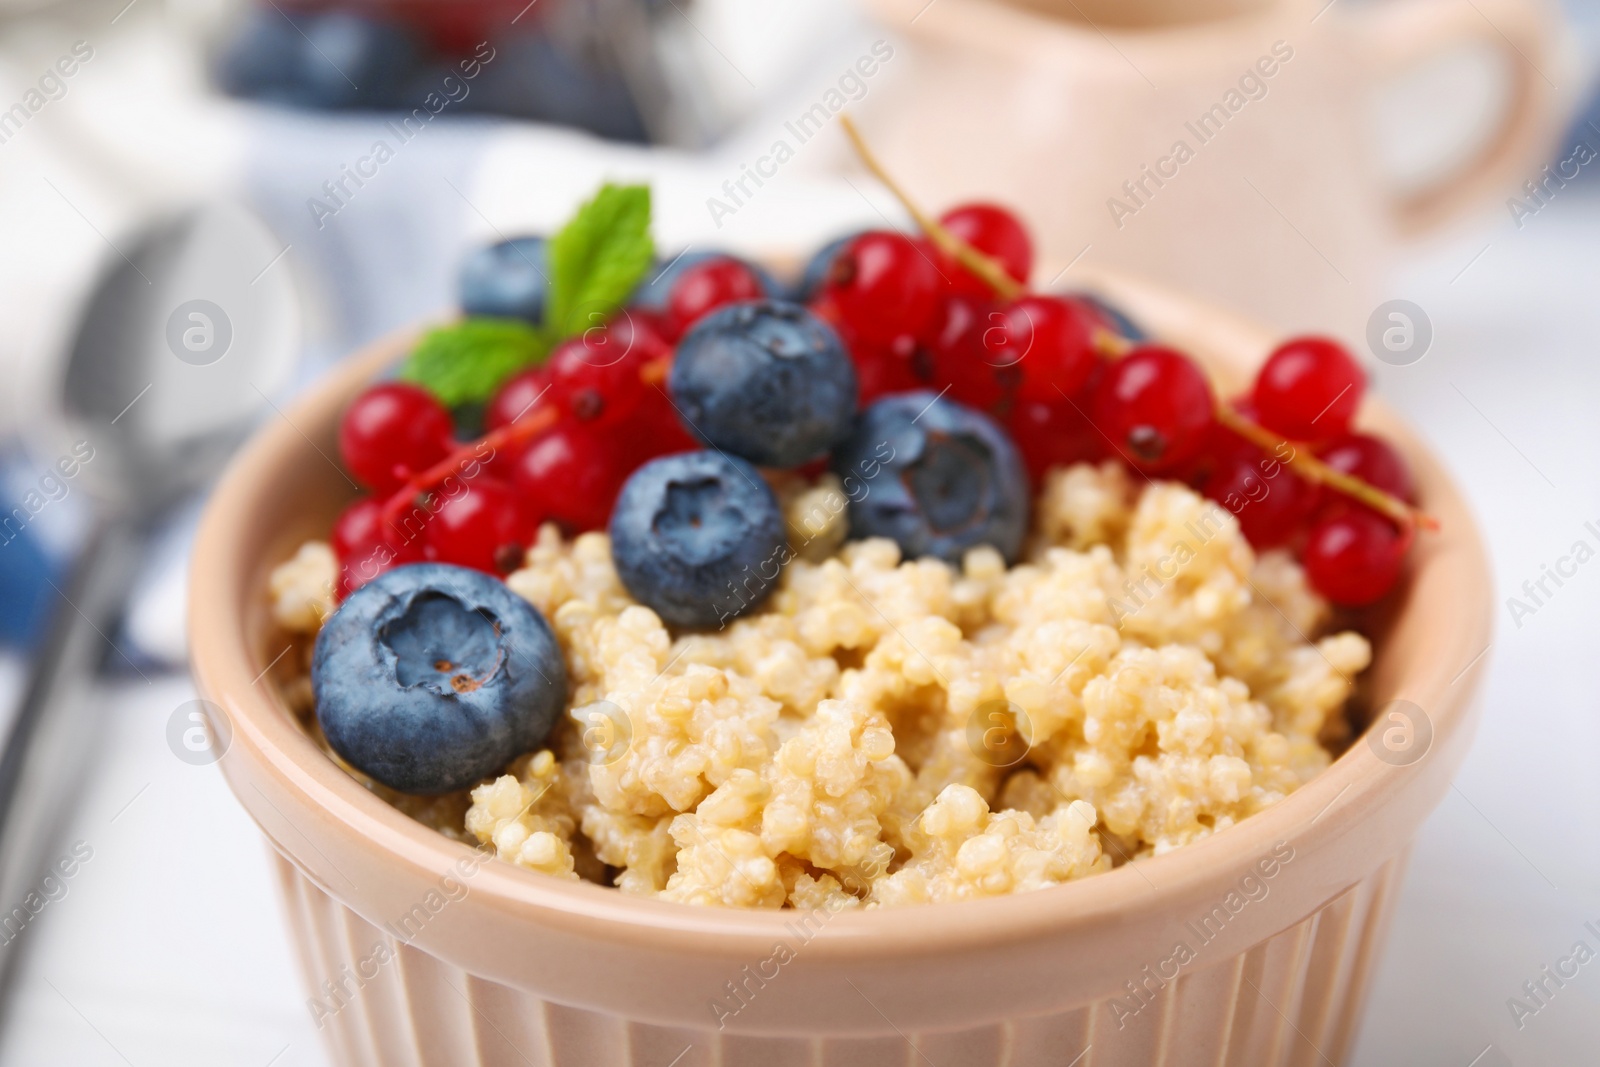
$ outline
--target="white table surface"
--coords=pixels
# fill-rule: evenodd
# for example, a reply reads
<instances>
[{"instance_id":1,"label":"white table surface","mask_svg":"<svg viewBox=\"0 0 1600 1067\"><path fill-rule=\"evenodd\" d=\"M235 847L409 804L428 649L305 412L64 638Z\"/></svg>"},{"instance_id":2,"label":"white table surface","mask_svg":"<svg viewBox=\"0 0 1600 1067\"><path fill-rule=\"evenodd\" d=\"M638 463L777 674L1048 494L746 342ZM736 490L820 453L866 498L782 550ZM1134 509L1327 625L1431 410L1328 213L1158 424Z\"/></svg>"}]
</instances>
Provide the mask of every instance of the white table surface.
<instances>
[{"instance_id":1,"label":"white table surface","mask_svg":"<svg viewBox=\"0 0 1600 1067\"><path fill-rule=\"evenodd\" d=\"M1519 629L1502 601L1567 549L1600 514L1600 351L1600 300L1600 201L1569 190L1519 231L1504 217L1412 257L1397 274L1392 294L1420 303L1435 324L1434 348L1414 367L1378 369L1376 386L1416 421L1453 465L1477 509L1492 548L1502 599L1478 742L1452 791L1421 834L1364 1023L1356 1064L1525 1065L1594 1064L1600 1044L1600 961L1592 962L1519 1030L1506 1001L1582 937L1585 920L1600 920L1600 687L1593 682L1600 625L1600 563L1587 565ZM134 679L105 689L106 741L70 838L92 846L93 856L25 933L30 947L0 1046L0 1067L44 1065L319 1065L328 1062L306 1008L259 838L213 767L191 767L174 758L164 739L169 714L193 694L186 679Z\"/></svg>"},{"instance_id":2,"label":"white table surface","mask_svg":"<svg viewBox=\"0 0 1600 1067\"><path fill-rule=\"evenodd\" d=\"M1432 352L1409 368L1380 368L1377 387L1408 413L1449 460L1477 511L1491 548L1500 600L1482 728L1456 785L1421 834L1365 1023L1356 1063L1470 1064L1573 1065L1600 1063L1600 969L1593 961L1532 1016L1516 1025L1507 1001L1581 939L1600 949L1583 925L1600 919L1600 779L1593 766L1600 749L1600 687L1596 687L1594 642L1600 634L1600 569L1582 568L1533 614L1514 621L1505 601L1585 537L1584 522L1600 520L1600 419L1600 372L1594 340L1600 333L1600 206L1592 188L1568 191L1518 230L1509 218L1414 259L1398 274L1392 294L1414 300L1430 313L1437 332Z\"/></svg>"}]
</instances>

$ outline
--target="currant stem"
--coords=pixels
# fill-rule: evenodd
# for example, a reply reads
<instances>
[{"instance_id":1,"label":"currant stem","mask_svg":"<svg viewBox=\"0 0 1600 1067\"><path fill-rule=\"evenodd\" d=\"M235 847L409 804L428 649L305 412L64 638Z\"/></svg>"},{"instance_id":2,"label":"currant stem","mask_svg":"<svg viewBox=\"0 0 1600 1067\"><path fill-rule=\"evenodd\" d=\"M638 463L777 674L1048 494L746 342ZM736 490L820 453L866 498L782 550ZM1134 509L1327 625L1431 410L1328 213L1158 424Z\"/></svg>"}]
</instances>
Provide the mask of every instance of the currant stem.
<instances>
[{"instance_id":1,"label":"currant stem","mask_svg":"<svg viewBox=\"0 0 1600 1067\"><path fill-rule=\"evenodd\" d=\"M840 114L840 123L862 163L900 202L928 237L942 250L986 282L1002 299L1013 300L1026 293L1026 288L1006 273L999 263L956 236L918 206L884 168L867 145L857 126L847 114ZM1297 449L1288 463L1314 484L1326 484L1397 521L1406 534L1418 526L1430 530L1439 530L1438 520L1363 480L1330 467L1304 449ZM1273 455L1285 440L1238 414L1223 403L1216 404L1216 420ZM1104 358L1118 358L1137 347L1135 343L1104 327L1094 332L1093 341L1096 352Z\"/></svg>"},{"instance_id":2,"label":"currant stem","mask_svg":"<svg viewBox=\"0 0 1600 1067\"><path fill-rule=\"evenodd\" d=\"M924 212L887 172L868 147L858 128L848 114L840 114L840 123L862 163L899 201L920 228L937 247L979 277L1005 299L1015 299L1026 293L1026 287L1011 277L997 260L981 252L953 234L933 217Z\"/></svg>"},{"instance_id":3,"label":"currant stem","mask_svg":"<svg viewBox=\"0 0 1600 1067\"><path fill-rule=\"evenodd\" d=\"M1286 463L1301 472L1314 484L1326 484L1396 521L1405 532L1419 526L1434 532L1440 528L1438 521L1424 512L1360 479L1333 468L1302 448L1296 448ZM1246 419L1224 403L1218 403L1215 415L1218 422L1273 456L1287 442L1284 438Z\"/></svg>"},{"instance_id":4,"label":"currant stem","mask_svg":"<svg viewBox=\"0 0 1600 1067\"><path fill-rule=\"evenodd\" d=\"M1094 330L1092 342L1097 354L1105 358L1118 358L1133 350L1138 345L1112 330L1102 327Z\"/></svg>"},{"instance_id":5,"label":"currant stem","mask_svg":"<svg viewBox=\"0 0 1600 1067\"><path fill-rule=\"evenodd\" d=\"M672 361L669 357L652 360L642 365L639 372L640 379L644 384L654 386L664 384L668 378Z\"/></svg>"},{"instance_id":6,"label":"currant stem","mask_svg":"<svg viewBox=\"0 0 1600 1067\"><path fill-rule=\"evenodd\" d=\"M510 423L474 441L463 444L433 466L414 476L385 501L382 516L385 524L392 527L406 507L414 506L419 496L431 491L451 475L459 473L465 464L478 458L481 449L487 445L495 454L504 448L524 443L554 427L559 420L559 412L553 405L532 411ZM639 370L640 380L647 385L658 386L666 381L671 365L670 357L644 363Z\"/></svg>"},{"instance_id":7,"label":"currant stem","mask_svg":"<svg viewBox=\"0 0 1600 1067\"><path fill-rule=\"evenodd\" d=\"M414 476L388 498L383 507L382 516L385 525L392 528L405 510L415 505L421 495L431 491L452 475L458 475L468 462L481 462L480 451L486 444L494 454L502 449L525 442L555 426L559 418L559 410L552 405L532 411L524 417L493 431L474 441L463 444L437 463Z\"/></svg>"}]
</instances>

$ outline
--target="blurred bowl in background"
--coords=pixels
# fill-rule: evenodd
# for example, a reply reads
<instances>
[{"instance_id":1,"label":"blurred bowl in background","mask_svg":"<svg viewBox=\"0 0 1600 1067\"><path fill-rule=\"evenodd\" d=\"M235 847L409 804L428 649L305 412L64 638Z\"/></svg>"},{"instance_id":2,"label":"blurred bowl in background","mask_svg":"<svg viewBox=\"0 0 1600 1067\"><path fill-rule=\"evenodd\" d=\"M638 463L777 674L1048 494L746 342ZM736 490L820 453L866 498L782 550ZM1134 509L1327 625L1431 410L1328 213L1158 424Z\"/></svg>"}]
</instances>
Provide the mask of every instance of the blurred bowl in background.
<instances>
[{"instance_id":1,"label":"blurred bowl in background","mask_svg":"<svg viewBox=\"0 0 1600 1067\"><path fill-rule=\"evenodd\" d=\"M682 114L694 111L698 85L661 60L660 4L640 0L485 0L479 4L439 0L295 0L282 6L263 3L248 7L215 58L215 77L228 94L296 108L406 111L426 107L432 112L492 114L579 128L608 139L629 142L695 140L700 133L686 129Z\"/></svg>"}]
</instances>

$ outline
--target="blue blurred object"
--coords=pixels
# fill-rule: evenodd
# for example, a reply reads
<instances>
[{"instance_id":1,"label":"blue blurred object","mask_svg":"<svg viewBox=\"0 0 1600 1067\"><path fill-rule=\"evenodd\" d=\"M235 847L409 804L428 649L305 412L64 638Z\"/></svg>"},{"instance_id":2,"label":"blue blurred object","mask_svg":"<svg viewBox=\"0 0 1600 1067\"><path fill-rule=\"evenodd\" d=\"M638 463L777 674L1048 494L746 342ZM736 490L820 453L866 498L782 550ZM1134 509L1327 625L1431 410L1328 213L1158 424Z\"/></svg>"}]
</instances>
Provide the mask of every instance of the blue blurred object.
<instances>
[{"instance_id":1,"label":"blue blurred object","mask_svg":"<svg viewBox=\"0 0 1600 1067\"><path fill-rule=\"evenodd\" d=\"M1131 341L1141 343L1148 341L1150 336L1120 309L1093 294L1085 292L1066 294L1089 304L1110 320L1119 335Z\"/></svg>"},{"instance_id":2,"label":"blue blurred object","mask_svg":"<svg viewBox=\"0 0 1600 1067\"><path fill-rule=\"evenodd\" d=\"M1586 104L1577 112L1567 133L1557 145L1549 170L1563 182L1575 181L1581 184L1594 184L1600 174L1600 81L1591 87Z\"/></svg>"},{"instance_id":3,"label":"blue blurred object","mask_svg":"<svg viewBox=\"0 0 1600 1067\"><path fill-rule=\"evenodd\" d=\"M666 309L671 290L678 277L691 266L722 254L714 250L694 251L686 250L676 257L663 263L658 261L640 282L629 298L629 304L658 312Z\"/></svg>"},{"instance_id":4,"label":"blue blurred object","mask_svg":"<svg viewBox=\"0 0 1600 1067\"><path fill-rule=\"evenodd\" d=\"M312 18L305 29L306 41L300 55L300 75L313 103L333 108L346 107L383 108L405 103L409 76L422 57L422 48L413 34L399 24L342 11L334 11Z\"/></svg>"},{"instance_id":5,"label":"blue blurred object","mask_svg":"<svg viewBox=\"0 0 1600 1067\"><path fill-rule=\"evenodd\" d=\"M470 254L462 264L458 284L459 303L465 315L523 319L537 326L542 322L549 283L546 265L546 241L543 237L527 236L513 238L480 248Z\"/></svg>"},{"instance_id":6,"label":"blue blurred object","mask_svg":"<svg viewBox=\"0 0 1600 1067\"><path fill-rule=\"evenodd\" d=\"M410 102L413 72L428 58L416 35L398 23L340 11L292 16L277 9L252 9L236 35L218 56L216 78L226 93L292 106L322 108L397 108Z\"/></svg>"},{"instance_id":7,"label":"blue blurred object","mask_svg":"<svg viewBox=\"0 0 1600 1067\"><path fill-rule=\"evenodd\" d=\"M791 298L796 302L808 304L821 288L834 261L847 244L859 235L858 231L837 237L822 246L810 259L795 287Z\"/></svg>"},{"instance_id":8,"label":"blue blurred object","mask_svg":"<svg viewBox=\"0 0 1600 1067\"><path fill-rule=\"evenodd\" d=\"M33 531L25 527L19 531L9 525L0 529L0 644L25 649L33 645L44 626L50 603L56 594L50 582L61 579L57 564L46 554Z\"/></svg>"},{"instance_id":9,"label":"blue blurred object","mask_svg":"<svg viewBox=\"0 0 1600 1067\"><path fill-rule=\"evenodd\" d=\"M645 144L650 140L644 119L623 77L615 67L587 61L543 35L526 34L495 43L499 54L492 63L485 64L470 95L462 102L465 110L488 112L582 128L608 139Z\"/></svg>"},{"instance_id":10,"label":"blue blurred object","mask_svg":"<svg viewBox=\"0 0 1600 1067\"><path fill-rule=\"evenodd\" d=\"M46 630L58 596L51 583L65 587L69 560L79 549L85 519L72 477L39 462L17 443L0 441L0 646L26 650L36 646Z\"/></svg>"},{"instance_id":11,"label":"blue blurred object","mask_svg":"<svg viewBox=\"0 0 1600 1067\"><path fill-rule=\"evenodd\" d=\"M293 107L323 109L411 110L445 97L452 112L490 113L581 128L613 140L648 143L646 121L624 74L607 49L561 42L539 30L517 28L496 39L476 75L462 77L460 56L437 48L404 23L345 10L288 14L274 6L253 8L216 59L215 79L230 94Z\"/></svg>"},{"instance_id":12,"label":"blue blurred object","mask_svg":"<svg viewBox=\"0 0 1600 1067\"><path fill-rule=\"evenodd\" d=\"M238 31L218 57L216 77L224 91L232 95L258 98L286 104L308 103L298 83L300 55L305 39L300 28L287 14L268 8L250 10Z\"/></svg>"}]
</instances>

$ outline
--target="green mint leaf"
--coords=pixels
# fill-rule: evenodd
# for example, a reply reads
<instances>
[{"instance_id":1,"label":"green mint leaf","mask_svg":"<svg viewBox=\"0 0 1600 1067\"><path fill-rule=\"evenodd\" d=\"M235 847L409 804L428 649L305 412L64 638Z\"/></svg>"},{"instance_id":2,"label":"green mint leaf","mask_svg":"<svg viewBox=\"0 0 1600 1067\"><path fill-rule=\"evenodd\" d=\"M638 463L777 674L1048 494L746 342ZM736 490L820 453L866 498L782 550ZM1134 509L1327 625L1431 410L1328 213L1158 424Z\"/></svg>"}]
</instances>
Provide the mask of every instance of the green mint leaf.
<instances>
[{"instance_id":1,"label":"green mint leaf","mask_svg":"<svg viewBox=\"0 0 1600 1067\"><path fill-rule=\"evenodd\" d=\"M398 372L400 378L426 388L448 407L489 400L504 380L524 367L539 361L548 351L549 343L537 329L519 320L474 317L430 331L422 337Z\"/></svg>"},{"instance_id":2,"label":"green mint leaf","mask_svg":"<svg viewBox=\"0 0 1600 1067\"><path fill-rule=\"evenodd\" d=\"M557 341L605 322L626 300L653 262L654 249L650 234L651 197L648 185L623 186L607 183L550 242L547 251L550 291L542 330L519 320L474 317L430 331L421 339L399 371L399 378L425 387L449 408L488 401L502 382L521 369L541 361Z\"/></svg>"},{"instance_id":3,"label":"green mint leaf","mask_svg":"<svg viewBox=\"0 0 1600 1067\"><path fill-rule=\"evenodd\" d=\"M561 339L602 323L623 304L653 262L654 249L650 234L651 197L648 185L625 186L607 183L551 241L547 252L552 285L545 320L546 327L553 337Z\"/></svg>"}]
</instances>

